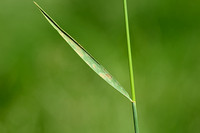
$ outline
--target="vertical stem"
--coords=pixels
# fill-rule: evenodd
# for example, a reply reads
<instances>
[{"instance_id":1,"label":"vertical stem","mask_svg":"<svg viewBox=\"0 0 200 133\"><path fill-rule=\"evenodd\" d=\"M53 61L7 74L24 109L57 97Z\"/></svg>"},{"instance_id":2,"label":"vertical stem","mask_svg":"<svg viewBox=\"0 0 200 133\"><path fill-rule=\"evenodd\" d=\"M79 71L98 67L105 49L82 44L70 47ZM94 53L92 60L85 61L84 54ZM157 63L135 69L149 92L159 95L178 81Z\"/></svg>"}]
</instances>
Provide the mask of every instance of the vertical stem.
<instances>
[{"instance_id":1,"label":"vertical stem","mask_svg":"<svg viewBox=\"0 0 200 133\"><path fill-rule=\"evenodd\" d=\"M132 101L133 99L132 106L133 115L134 127L135 133L139 133L138 122L137 114L136 101L135 92L134 79L133 70L132 55L131 50L130 35L129 29L128 14L127 4L127 0L124 0L124 7L125 17L126 29L127 41L128 49L129 65L130 78L132 93Z\"/></svg>"},{"instance_id":2,"label":"vertical stem","mask_svg":"<svg viewBox=\"0 0 200 133\"><path fill-rule=\"evenodd\" d=\"M137 112L136 103L134 102L132 102L132 107L133 115L134 125L134 129L135 133L139 133L139 129L138 122Z\"/></svg>"},{"instance_id":3,"label":"vertical stem","mask_svg":"<svg viewBox=\"0 0 200 133\"><path fill-rule=\"evenodd\" d=\"M124 0L124 5L125 15L126 29L127 40L128 50L129 64L130 79L131 83L132 93L132 100L134 101L136 100L135 95L134 79L133 72L133 68L132 57L131 48L130 37L129 26L128 17L127 4L127 0Z\"/></svg>"}]
</instances>

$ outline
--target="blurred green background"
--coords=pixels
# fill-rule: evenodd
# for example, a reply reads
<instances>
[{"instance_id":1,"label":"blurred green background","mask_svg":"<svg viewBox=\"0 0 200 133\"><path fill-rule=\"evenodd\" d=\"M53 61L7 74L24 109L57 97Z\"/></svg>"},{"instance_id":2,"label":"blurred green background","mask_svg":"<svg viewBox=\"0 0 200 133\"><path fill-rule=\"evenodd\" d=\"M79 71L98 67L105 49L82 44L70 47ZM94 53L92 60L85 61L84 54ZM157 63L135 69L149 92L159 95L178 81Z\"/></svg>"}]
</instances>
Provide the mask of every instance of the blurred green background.
<instances>
[{"instance_id":1,"label":"blurred green background","mask_svg":"<svg viewBox=\"0 0 200 133\"><path fill-rule=\"evenodd\" d=\"M110 86L90 69L48 23L36 7L31 0L22 0L18 1L10 0L0 1L0 133L115 133L133 133L131 105L128 100ZM132 50L134 58L134 65L139 123L141 133L200 133L200 57L200 0L143 0L139 1L133 0L128 0L129 14L132 45ZM123 0L38 0L37 2L48 12L51 17L90 52L126 89L130 93L129 73L123 7Z\"/></svg>"}]
</instances>

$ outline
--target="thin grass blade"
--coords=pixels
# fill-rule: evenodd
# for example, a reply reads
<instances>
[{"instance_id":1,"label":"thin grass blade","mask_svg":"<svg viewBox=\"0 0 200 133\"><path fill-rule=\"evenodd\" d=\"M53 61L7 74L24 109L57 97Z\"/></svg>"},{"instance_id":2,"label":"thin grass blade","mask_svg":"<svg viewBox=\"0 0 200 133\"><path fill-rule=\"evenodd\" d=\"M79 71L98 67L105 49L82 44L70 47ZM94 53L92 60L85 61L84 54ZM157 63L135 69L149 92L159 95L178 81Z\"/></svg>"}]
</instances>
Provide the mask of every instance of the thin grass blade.
<instances>
[{"instance_id":1,"label":"thin grass blade","mask_svg":"<svg viewBox=\"0 0 200 133\"><path fill-rule=\"evenodd\" d=\"M95 60L95 58L90 55L79 43L75 40L66 32L46 13L36 2L34 2L37 6L41 12L45 17L48 21L64 39L72 48L88 65L92 70L93 70L102 78L109 84L117 90L126 97L132 102L132 100L127 92L111 74L101 65Z\"/></svg>"}]
</instances>

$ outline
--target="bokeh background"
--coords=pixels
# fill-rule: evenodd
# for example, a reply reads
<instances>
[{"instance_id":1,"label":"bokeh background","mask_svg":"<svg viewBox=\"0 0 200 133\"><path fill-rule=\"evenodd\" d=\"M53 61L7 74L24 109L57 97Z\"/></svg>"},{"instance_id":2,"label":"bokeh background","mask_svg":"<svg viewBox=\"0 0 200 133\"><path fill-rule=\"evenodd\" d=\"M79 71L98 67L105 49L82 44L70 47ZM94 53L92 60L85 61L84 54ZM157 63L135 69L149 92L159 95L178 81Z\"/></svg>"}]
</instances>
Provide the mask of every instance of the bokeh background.
<instances>
[{"instance_id":1,"label":"bokeh background","mask_svg":"<svg viewBox=\"0 0 200 133\"><path fill-rule=\"evenodd\" d=\"M110 86L89 68L57 33L48 23L38 10L31 0L6 0L0 2L0 133L115 133L133 133L133 129L131 105L128 100ZM139 120L139 125L141 133L200 133L200 53L200 0L142 0L138 1L134 0L128 0L130 25L136 89ZM49 14L53 18L100 62L126 89L130 93L129 73L125 29L123 7L123 0L36 0Z\"/></svg>"}]
</instances>

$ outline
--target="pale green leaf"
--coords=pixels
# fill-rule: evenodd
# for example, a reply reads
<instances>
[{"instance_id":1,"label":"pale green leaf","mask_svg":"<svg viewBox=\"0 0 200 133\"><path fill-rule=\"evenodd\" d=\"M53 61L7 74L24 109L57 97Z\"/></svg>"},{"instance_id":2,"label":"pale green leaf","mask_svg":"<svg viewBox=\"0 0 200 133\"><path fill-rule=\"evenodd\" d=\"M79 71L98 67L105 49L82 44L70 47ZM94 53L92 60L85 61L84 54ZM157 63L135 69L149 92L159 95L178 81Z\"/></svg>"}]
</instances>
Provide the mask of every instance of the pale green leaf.
<instances>
[{"instance_id":1,"label":"pale green leaf","mask_svg":"<svg viewBox=\"0 0 200 133\"><path fill-rule=\"evenodd\" d=\"M113 87L126 97L131 101L133 101L132 100L126 90L121 86L117 80L113 78L111 74L101 65L83 48L80 44L76 41L67 33L47 14L36 2L34 2L37 6L41 12L49 22L57 31L64 39L72 48L88 65L91 69L92 69L102 78Z\"/></svg>"}]
</instances>

